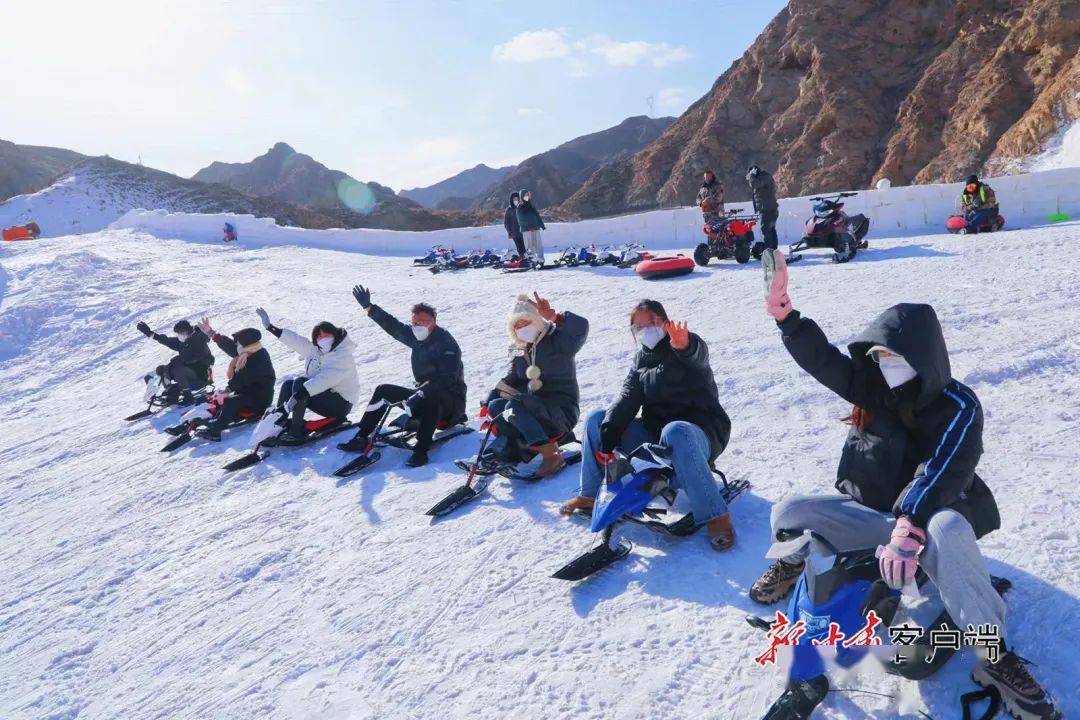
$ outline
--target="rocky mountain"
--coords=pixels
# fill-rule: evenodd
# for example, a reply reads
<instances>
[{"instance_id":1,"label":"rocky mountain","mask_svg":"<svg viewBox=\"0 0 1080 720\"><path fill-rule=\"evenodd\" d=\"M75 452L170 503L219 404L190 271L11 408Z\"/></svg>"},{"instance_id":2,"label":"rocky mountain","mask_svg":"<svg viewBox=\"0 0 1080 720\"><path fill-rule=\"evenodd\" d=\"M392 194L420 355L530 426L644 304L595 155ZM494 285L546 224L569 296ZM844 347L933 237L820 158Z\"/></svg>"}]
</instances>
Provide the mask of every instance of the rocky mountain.
<instances>
[{"instance_id":1,"label":"rocky mountain","mask_svg":"<svg viewBox=\"0 0 1080 720\"><path fill-rule=\"evenodd\" d=\"M46 187L62 173L87 158L83 155L69 150L59 148L23 145L18 145L8 141L0 140L0 202L16 195L36 192Z\"/></svg>"},{"instance_id":2,"label":"rocky mountain","mask_svg":"<svg viewBox=\"0 0 1080 720\"><path fill-rule=\"evenodd\" d=\"M488 187L474 202L474 206L490 210L505 208L511 192L526 188L530 189L542 208L555 206L571 195L602 165L631 155L656 140L676 119L668 117L656 118L635 115L613 127L576 138L553 149L528 158L492 186Z\"/></svg>"},{"instance_id":3,"label":"rocky mountain","mask_svg":"<svg viewBox=\"0 0 1080 720\"><path fill-rule=\"evenodd\" d=\"M492 168L484 164L479 164L431 186L399 191L399 195L410 199L427 208L450 209L467 209L475 197L509 173L515 166Z\"/></svg>"},{"instance_id":4,"label":"rocky mountain","mask_svg":"<svg viewBox=\"0 0 1080 720\"><path fill-rule=\"evenodd\" d=\"M249 195L258 196L323 211L348 211L368 213L381 203L411 207L419 207L418 203L398 196L392 189L374 182L361 182L338 170L332 170L305 154L299 153L286 143L280 141L264 154L246 163L231 163L215 162L195 174L191 180L208 183L222 183Z\"/></svg>"},{"instance_id":5,"label":"rocky mountain","mask_svg":"<svg viewBox=\"0 0 1080 720\"><path fill-rule=\"evenodd\" d=\"M703 169L713 168L735 200L747 197L743 175L751 162L773 171L781 194L793 195L869 186L883 176L898 184L953 181L975 171L1002 171L1018 158L1038 153L1063 125L1080 116L1080 2L1062 0L791 0L743 55L660 138L635 155L604 165L562 205L566 212L583 217L692 203Z\"/></svg>"}]
</instances>

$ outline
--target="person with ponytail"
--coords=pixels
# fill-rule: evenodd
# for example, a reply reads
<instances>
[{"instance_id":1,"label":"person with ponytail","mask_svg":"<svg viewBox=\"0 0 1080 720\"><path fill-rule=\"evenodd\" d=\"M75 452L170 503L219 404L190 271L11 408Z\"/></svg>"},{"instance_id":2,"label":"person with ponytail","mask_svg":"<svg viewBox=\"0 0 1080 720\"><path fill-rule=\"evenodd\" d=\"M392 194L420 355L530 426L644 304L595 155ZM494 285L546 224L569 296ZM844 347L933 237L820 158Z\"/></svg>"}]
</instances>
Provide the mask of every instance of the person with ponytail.
<instances>
[{"instance_id":1,"label":"person with ponytail","mask_svg":"<svg viewBox=\"0 0 1080 720\"><path fill-rule=\"evenodd\" d=\"M904 303L887 308L849 344L846 355L830 343L818 324L793 309L787 287L788 273L783 255L777 251L767 294L767 312L776 322L786 349L801 368L852 406L845 420L851 426L840 456L836 482L837 494L791 497L773 506L770 526L776 543L768 556L779 558L750 589L751 600L773 604L790 592L803 569L809 547L793 550L790 535L812 530L841 553L876 548L882 579L896 591L913 582L920 567L937 587L948 614L958 627L998 628L1000 657L992 663L984 652L972 675L983 686L995 685L1009 706L1022 708L1025 718L1059 718L1051 697L1041 689L1026 668L1027 663L1006 646L1005 604L994 588L976 540L1001 526L994 495L975 471L983 451L983 410L973 390L953 378L943 331L932 305Z\"/></svg>"},{"instance_id":2,"label":"person with ponytail","mask_svg":"<svg viewBox=\"0 0 1080 720\"><path fill-rule=\"evenodd\" d=\"M511 458L522 445L534 450L543 458L535 476L548 478L566 466L556 439L572 431L579 418L579 391L576 369L576 355L585 343L589 330L589 320L568 311L556 312L549 301L534 293L533 299L524 293L518 296L511 311L507 326L511 341L511 360L509 370L491 392L481 414L496 419L496 440L488 446L492 454Z\"/></svg>"},{"instance_id":3,"label":"person with ponytail","mask_svg":"<svg viewBox=\"0 0 1080 720\"><path fill-rule=\"evenodd\" d=\"M590 413L586 421L579 492L559 509L565 515L591 511L604 478L604 465L614 461L616 447L630 453L643 443L659 443L671 449L675 474L673 484L687 494L695 524L706 526L711 547L719 551L731 549L736 540L729 510L710 467L727 446L731 428L729 417L720 403L705 341L683 323L670 321L663 305L655 300L641 300L630 312L630 329L638 347L633 364L613 405Z\"/></svg>"}]
</instances>

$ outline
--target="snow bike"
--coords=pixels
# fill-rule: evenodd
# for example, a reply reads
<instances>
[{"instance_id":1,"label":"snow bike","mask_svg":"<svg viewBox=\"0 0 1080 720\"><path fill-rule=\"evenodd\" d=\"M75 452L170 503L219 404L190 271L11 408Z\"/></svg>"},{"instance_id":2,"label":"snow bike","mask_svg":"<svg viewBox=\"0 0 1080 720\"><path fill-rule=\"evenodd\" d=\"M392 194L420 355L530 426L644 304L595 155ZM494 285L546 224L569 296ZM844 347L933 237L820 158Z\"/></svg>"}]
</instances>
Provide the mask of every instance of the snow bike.
<instances>
[{"instance_id":1,"label":"snow bike","mask_svg":"<svg viewBox=\"0 0 1080 720\"><path fill-rule=\"evenodd\" d=\"M165 432L174 436L174 439L161 448L161 452L172 452L187 444L197 437L198 429L205 425L217 415L227 396L212 394L207 396L206 402L198 405L184 414L178 424L165 428ZM222 429L230 429L254 423L260 418L254 413L241 411L237 420Z\"/></svg>"},{"instance_id":2,"label":"snow bike","mask_svg":"<svg viewBox=\"0 0 1080 720\"><path fill-rule=\"evenodd\" d=\"M470 266L474 268L488 267L493 265L500 260L500 255L489 249L477 250L470 258Z\"/></svg>"},{"instance_id":3,"label":"snow bike","mask_svg":"<svg viewBox=\"0 0 1080 720\"><path fill-rule=\"evenodd\" d=\"M381 457L380 448L388 446L411 451L415 450L415 439L419 426L419 421L411 416L408 403L410 398L394 403L386 403L383 412L375 429L369 437L367 447L361 451L360 455L334 471L333 476L346 478L362 471L379 461ZM454 423L440 422L436 427L436 431L432 438L431 447L439 445L453 438L473 432L465 423L467 419L463 416ZM389 415L396 409L404 411L388 423ZM347 451L347 443L340 443L338 449ZM416 392L421 392L426 383L418 388Z\"/></svg>"},{"instance_id":4,"label":"snow bike","mask_svg":"<svg viewBox=\"0 0 1080 720\"><path fill-rule=\"evenodd\" d=\"M546 264L530 255L526 255L524 258L520 258L502 265L502 273L518 273L536 270L545 270L560 267L558 264Z\"/></svg>"},{"instance_id":5,"label":"snow bike","mask_svg":"<svg viewBox=\"0 0 1080 720\"><path fill-rule=\"evenodd\" d=\"M498 452L493 451L488 447L490 439L496 433L496 425L502 414L491 416L485 415L482 410L482 421L481 428L485 433L476 456L473 460L457 460L454 464L467 473L466 481L425 513L432 517L442 517L473 500L486 490L494 476L498 475L511 480L534 482L543 479L528 471L529 467L538 457L537 447L525 445L520 439L510 438L506 448ZM563 450L562 454L566 467L581 461L580 445L574 433L570 431L549 441L558 443L561 449L575 444L579 447Z\"/></svg>"},{"instance_id":6,"label":"snow bike","mask_svg":"<svg viewBox=\"0 0 1080 720\"><path fill-rule=\"evenodd\" d=\"M845 263L853 259L859 249L866 249L868 245L864 238L869 229L869 219L863 214L849 216L843 212L844 203L841 199L858 195L854 192L843 192L831 197L815 197L810 199L813 204L813 214L806 222L804 237L789 246L788 262L798 262L803 256L798 252L810 248L826 248L834 250L832 258L835 263Z\"/></svg>"},{"instance_id":7,"label":"snow bike","mask_svg":"<svg viewBox=\"0 0 1080 720\"><path fill-rule=\"evenodd\" d=\"M148 404L146 409L132 414L124 418L125 421L133 421L148 417L160 409L181 404L183 397L183 391L176 382L166 382L158 372L144 374L141 379L145 382L143 401ZM207 374L207 383L203 388L190 392L191 403L203 401L207 394L213 390L212 367Z\"/></svg>"},{"instance_id":8,"label":"snow bike","mask_svg":"<svg viewBox=\"0 0 1080 720\"><path fill-rule=\"evenodd\" d=\"M589 265L595 267L617 264L621 259L622 253L619 249L612 245L608 245L599 250L594 253L594 257L589 261Z\"/></svg>"},{"instance_id":9,"label":"snow bike","mask_svg":"<svg viewBox=\"0 0 1080 720\"><path fill-rule=\"evenodd\" d=\"M748 263L751 257L760 258L764 243L755 243L753 229L758 221L758 216L754 214L740 215L742 208L736 208L727 211L719 220L705 224L703 229L708 241L699 244L694 252L695 262L701 266L706 266L712 257L721 260L734 257L737 263L742 264Z\"/></svg>"},{"instance_id":10,"label":"snow bike","mask_svg":"<svg viewBox=\"0 0 1080 720\"><path fill-rule=\"evenodd\" d=\"M969 219L974 213L963 213L950 216L947 220L946 225L949 232L953 234L970 234L990 232L995 232L1003 228L1005 224L1005 218L999 214L992 218L987 219L979 225L972 225Z\"/></svg>"},{"instance_id":11,"label":"snow bike","mask_svg":"<svg viewBox=\"0 0 1080 720\"><path fill-rule=\"evenodd\" d=\"M454 249L439 245L434 245L424 257L414 258L413 264L417 266L426 266L433 265L440 257L445 256L448 252L452 257Z\"/></svg>"},{"instance_id":12,"label":"snow bike","mask_svg":"<svg viewBox=\"0 0 1080 720\"><path fill-rule=\"evenodd\" d=\"M836 644L835 663L843 668L850 668L872 653L886 672L911 680L922 680L938 672L957 651L956 647L931 644L931 633L941 631L956 632L958 628L938 600L926 602L911 609L901 606L902 592L889 588L881 577L874 547L843 553L817 532L797 530L779 530L777 536L778 552L790 554L809 543L811 550L803 573L788 604L787 617L791 623L803 620L806 631L794 645L787 690L773 705L766 717L775 720L806 717L823 699L829 683L824 679L825 663L814 643L831 636L831 623L846 637L852 637L865 626L868 615L872 610L881 621L878 634L882 641L880 651L860 644L847 647ZM902 643L893 644L886 629L903 625L914 630ZM766 631L773 629L773 621L750 614L746 619L751 626ZM992 585L999 594L1004 594L1012 586L1008 579L991 576ZM929 582L921 568L914 581L921 588ZM976 693L964 703L973 702ZM818 687L818 693L807 691Z\"/></svg>"},{"instance_id":13,"label":"snow bike","mask_svg":"<svg viewBox=\"0 0 1080 720\"><path fill-rule=\"evenodd\" d=\"M229 472L245 469L261 462L267 458L274 447L296 447L310 444L324 438L356 427L357 423L335 418L321 418L305 421L305 436L295 441L285 441L283 438L289 425L289 418L295 405L295 399L290 399L283 408L272 407L267 410L253 430L251 438L251 450L239 458L225 465L224 469Z\"/></svg>"},{"instance_id":14,"label":"snow bike","mask_svg":"<svg viewBox=\"0 0 1080 720\"><path fill-rule=\"evenodd\" d=\"M672 537L684 537L695 534L704 523L697 521L690 512L670 522L662 521L676 501L677 489L671 484L674 477L670 448L656 443L644 443L628 456L616 450L616 461L605 465L605 480L590 516L590 530L601 533L601 543L566 564L551 576L556 579L575 581L584 579L609 566L629 554L633 546L629 541L623 542L615 537L615 532L626 523L641 525L655 532ZM750 486L747 479L731 482L714 466L713 471L723 482L722 494L728 504ZM669 507L654 505L658 497Z\"/></svg>"},{"instance_id":15,"label":"snow bike","mask_svg":"<svg viewBox=\"0 0 1080 720\"><path fill-rule=\"evenodd\" d=\"M644 245L637 243L628 243L619 248L618 260L613 264L622 269L632 268L642 261L651 258L651 254L646 251Z\"/></svg>"},{"instance_id":16,"label":"snow bike","mask_svg":"<svg viewBox=\"0 0 1080 720\"><path fill-rule=\"evenodd\" d=\"M566 267L576 267L582 264L582 254L586 252L584 248L567 247L555 261L554 265Z\"/></svg>"},{"instance_id":17,"label":"snow bike","mask_svg":"<svg viewBox=\"0 0 1080 720\"><path fill-rule=\"evenodd\" d=\"M461 270L471 267L471 257L469 254L462 256L456 256L451 249L445 254L438 257L435 262L428 267L429 271L434 274L446 271Z\"/></svg>"}]
</instances>

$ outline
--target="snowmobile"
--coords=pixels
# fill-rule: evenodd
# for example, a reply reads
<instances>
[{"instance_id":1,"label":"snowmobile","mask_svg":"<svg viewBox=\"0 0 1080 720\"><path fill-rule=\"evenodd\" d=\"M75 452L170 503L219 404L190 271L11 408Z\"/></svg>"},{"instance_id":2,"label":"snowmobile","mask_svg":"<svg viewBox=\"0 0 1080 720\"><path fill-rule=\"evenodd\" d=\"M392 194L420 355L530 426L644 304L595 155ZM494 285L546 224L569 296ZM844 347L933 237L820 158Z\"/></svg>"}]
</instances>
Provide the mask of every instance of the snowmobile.
<instances>
[{"instance_id":1,"label":"snowmobile","mask_svg":"<svg viewBox=\"0 0 1080 720\"><path fill-rule=\"evenodd\" d=\"M601 533L601 541L597 546L574 559L553 574L552 578L573 581L585 579L628 555L633 546L615 537L616 531L626 523L641 525L655 532L672 537L685 537L695 534L703 525L690 512L668 523L663 520L675 504L677 489L671 484L674 477L670 448L661 444L645 443L628 455L616 450L616 461L605 465L606 478L590 516L590 530ZM713 471L723 483L722 496L729 503L750 486L747 480L729 481L723 473L714 467ZM654 504L658 498L668 506Z\"/></svg>"},{"instance_id":2,"label":"snowmobile","mask_svg":"<svg viewBox=\"0 0 1080 720\"><path fill-rule=\"evenodd\" d=\"M453 255L453 249L438 245L434 245L424 257L414 258L413 264L417 266L426 266L434 264L438 258L448 254Z\"/></svg>"},{"instance_id":3,"label":"snowmobile","mask_svg":"<svg viewBox=\"0 0 1080 720\"><path fill-rule=\"evenodd\" d=\"M442 517L473 500L486 490L494 476L498 475L513 480L532 482L542 480L529 470L539 456L536 447L527 446L520 438L509 438L506 447L498 451L489 448L489 442L496 430L496 423L501 415L490 416L481 411L481 430L486 431L475 459L455 461L455 465L467 473L466 481L425 513L432 517ZM562 455L567 468L581 461L580 444L572 431L550 440L563 448Z\"/></svg>"},{"instance_id":4,"label":"snowmobile","mask_svg":"<svg viewBox=\"0 0 1080 720\"><path fill-rule=\"evenodd\" d=\"M789 246L788 263L795 262L803 258L799 252L808 248L828 248L834 251L832 258L835 263L845 263L853 259L859 249L866 249L868 245L864 238L869 229L869 219L863 214L849 216L843 212L844 203L841 199L858 195L854 192L843 192L831 197L815 197L810 199L813 204L813 215L807 220L804 237Z\"/></svg>"},{"instance_id":5,"label":"snowmobile","mask_svg":"<svg viewBox=\"0 0 1080 720\"><path fill-rule=\"evenodd\" d=\"M420 423L410 415L408 399L395 403L386 403L383 413L365 448L360 455L334 471L333 476L344 478L351 476L378 462L381 458L380 448L388 446L410 451L415 450L415 439ZM431 443L432 448L454 438L474 431L465 424L467 419L463 416L454 423L440 423L437 427ZM402 411L398 416L388 422L389 415L396 409ZM340 450L348 450L346 442L337 445ZM416 391L421 391L425 386L421 385Z\"/></svg>"},{"instance_id":6,"label":"snowmobile","mask_svg":"<svg viewBox=\"0 0 1080 720\"><path fill-rule=\"evenodd\" d=\"M995 232L1003 228L1005 224L1005 218L1000 214L976 227L970 224L969 219L971 213L963 213L950 216L947 220L946 227L951 234L970 234L990 232Z\"/></svg>"},{"instance_id":7,"label":"snowmobile","mask_svg":"<svg viewBox=\"0 0 1080 720\"><path fill-rule=\"evenodd\" d=\"M127 421L133 421L148 417L160 409L172 406L180 405L185 400L183 391L177 383L170 381L165 381L158 372L144 374L141 379L145 384L143 400L149 406L144 410L132 414L123 419ZM190 401L183 404L187 405L204 401L207 394L213 391L212 369L208 370L207 384L201 390L191 391L188 395Z\"/></svg>"},{"instance_id":8,"label":"snowmobile","mask_svg":"<svg viewBox=\"0 0 1080 720\"><path fill-rule=\"evenodd\" d=\"M874 548L842 553L817 532L798 530L780 530L768 556L774 557L788 555L809 544L811 551L787 608L787 617L791 623L802 621L806 631L792 648L793 655L786 690L775 702L765 717L770 720L796 720L807 717L828 691L824 660L815 644L830 636L832 624L849 639L863 628L871 611L881 620L877 634L883 644L875 648L864 645L836 646L835 663L843 668L850 668L872 653L886 672L913 680L922 680L938 672L956 652L956 648L930 644L931 633L943 629L951 632L958 629L937 598L927 597L920 604L901 605L901 592L890 588L881 578ZM886 629L904 625L912 631L904 642L893 644ZM746 619L751 626L767 632L774 624L765 618L749 614ZM1004 594L1012 585L1007 579L991 576L992 585L999 594ZM917 587L927 586L928 578L920 568L915 581ZM964 703L968 705L987 695L972 693Z\"/></svg>"},{"instance_id":9,"label":"snowmobile","mask_svg":"<svg viewBox=\"0 0 1080 720\"><path fill-rule=\"evenodd\" d=\"M165 428L165 432L171 435L175 438L161 448L161 452L172 452L189 443L198 436L199 428L205 425L216 416L228 394L209 394L205 402L194 407L183 415L177 425ZM222 429L231 429L254 423L259 419L257 414L242 411L239 415L239 419Z\"/></svg>"},{"instance_id":10,"label":"snowmobile","mask_svg":"<svg viewBox=\"0 0 1080 720\"><path fill-rule=\"evenodd\" d=\"M712 257L721 260L734 257L737 263L742 264L748 263L752 256L756 259L760 257L764 243L755 243L753 229L758 221L758 215L752 214L740 215L742 208L735 208L727 211L721 219L702 226L708 241L699 244L694 252L695 262L701 266L706 266Z\"/></svg>"}]
</instances>

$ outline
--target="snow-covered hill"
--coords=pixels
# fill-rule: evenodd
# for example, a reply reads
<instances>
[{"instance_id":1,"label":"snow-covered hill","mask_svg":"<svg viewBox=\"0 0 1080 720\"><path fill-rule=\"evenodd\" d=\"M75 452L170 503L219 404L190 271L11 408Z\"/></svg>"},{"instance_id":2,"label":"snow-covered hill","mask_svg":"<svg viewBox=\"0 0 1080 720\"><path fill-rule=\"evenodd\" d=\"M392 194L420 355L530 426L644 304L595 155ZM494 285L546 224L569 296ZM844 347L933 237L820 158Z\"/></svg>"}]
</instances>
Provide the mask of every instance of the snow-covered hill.
<instances>
[{"instance_id":1,"label":"snow-covered hill","mask_svg":"<svg viewBox=\"0 0 1080 720\"><path fill-rule=\"evenodd\" d=\"M129 229L0 247L0 717L14 719L263 718L759 718L780 689L781 673L754 665L764 638L742 620L754 607L745 592L765 565L770 505L790 495L831 490L848 408L793 365L763 309L759 268L715 263L680 280L651 284L613 268L555 271L516 276L487 271L433 276L403 259L303 247L244 248L166 240ZM262 304L285 325L305 330L321 318L344 324L358 343L362 388L408 380L407 353L361 315L348 290L356 281L372 286L376 301L400 315L416 300L432 301L463 347L473 409L506 363L505 315L515 292L535 290L592 320L592 333L578 360L584 411L610 403L633 350L626 313L640 297L656 297L709 342L720 392L735 428L720 467L754 486L732 506L740 542L731 553L713 554L700 536L676 542L632 530L633 559L575 587L547 576L594 541L583 526L557 518L555 505L576 490L574 470L532 487L496 483L490 498L432 525L422 513L461 479L450 461L476 450L475 434L439 448L430 466L407 472L393 450L367 475L340 486L328 475L342 457L330 444L275 456L250 471L227 477L219 468L242 450L243 437L162 455L164 416L130 426L119 419L139 407L139 376L167 354L133 330L139 318L162 330L179 318L207 315L228 331L256 322L251 308ZM944 324L955 375L977 391L986 409L986 452L980 468L1002 507L1003 528L981 542L994 573L1010 577L1010 639L1058 698L1066 717L1080 716L1077 685L1080 603L1080 493L1077 482L1080 380L1076 326L1080 281L1072 255L1080 240L1080 224L966 237L927 235L881 241L844 267L810 258L792 270L792 298L836 343L848 342L875 313L898 301L933 302ZM904 684L866 669L834 685L872 692L830 693L822 718L957 717L971 659L964 655L931 681ZM299 370L299 362L270 337L266 340L281 375Z\"/></svg>"}]
</instances>

